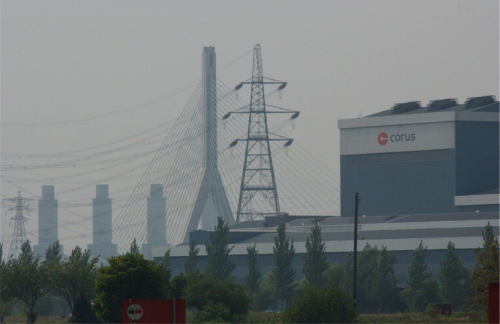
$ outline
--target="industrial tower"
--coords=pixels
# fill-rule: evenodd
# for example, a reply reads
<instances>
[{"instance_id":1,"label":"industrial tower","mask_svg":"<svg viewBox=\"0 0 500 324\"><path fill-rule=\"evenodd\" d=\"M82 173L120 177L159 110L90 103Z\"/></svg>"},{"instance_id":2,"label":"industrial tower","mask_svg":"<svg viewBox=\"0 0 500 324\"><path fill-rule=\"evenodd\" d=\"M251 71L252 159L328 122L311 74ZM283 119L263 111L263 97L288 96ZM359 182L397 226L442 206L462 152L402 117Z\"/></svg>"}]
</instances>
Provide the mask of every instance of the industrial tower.
<instances>
[{"instance_id":1,"label":"industrial tower","mask_svg":"<svg viewBox=\"0 0 500 324\"><path fill-rule=\"evenodd\" d=\"M118 254L117 245L112 243L112 201L109 197L109 190L108 185L96 185L96 198L92 199L92 209L93 213L92 217L93 229L93 243L88 245L88 248L94 256L100 255L101 259L106 259L112 256L116 256Z\"/></svg>"},{"instance_id":2,"label":"industrial tower","mask_svg":"<svg viewBox=\"0 0 500 324\"><path fill-rule=\"evenodd\" d=\"M54 185L42 185L42 198L38 200L38 245L34 245L33 248L34 253L40 255L44 260L46 251L48 247L58 240L58 202L55 198L54 189ZM63 251L63 247L61 246L61 251Z\"/></svg>"},{"instance_id":3,"label":"industrial tower","mask_svg":"<svg viewBox=\"0 0 500 324\"><path fill-rule=\"evenodd\" d=\"M11 243L7 259L13 258L17 258L20 253L22 244L27 240L26 235L25 227L24 226L27 220L24 216L24 210L29 211L26 203L34 199L26 199L21 196L21 191L18 191L18 196L15 198L5 199L16 203L15 207L8 209L11 210L16 210L16 216L10 219L14 219L14 229Z\"/></svg>"},{"instance_id":4,"label":"industrial tower","mask_svg":"<svg viewBox=\"0 0 500 324\"><path fill-rule=\"evenodd\" d=\"M201 229L212 229L217 222L217 217L221 217L229 224L234 224L234 219L221 178L217 165L217 110L216 69L216 55L214 47L204 47L202 55L202 89L203 93L202 97L203 117L203 162L193 195L188 206L188 217L187 228L183 229L181 234L183 235L182 241L186 242L189 238L189 232L198 229L201 219Z\"/></svg>"},{"instance_id":5,"label":"industrial tower","mask_svg":"<svg viewBox=\"0 0 500 324\"><path fill-rule=\"evenodd\" d=\"M245 157L241 182L236 221L252 220L269 216L277 216L280 212L280 208L271 152L270 141L285 141L284 147L290 146L294 140L272 133L273 137L269 137L267 113L292 113L291 120L298 118L299 112L273 106L276 110L266 111L264 84L279 84L278 91L282 90L287 86L286 82L276 80L263 77L262 61L260 44L256 44L254 48L252 77L250 81L245 81L236 86L235 90L239 90L244 84L251 84L251 90L250 105L227 114L222 118L227 119L232 113L244 113L249 114L248 130L246 139L237 139L231 143L230 147L234 146L240 141L246 141ZM258 198L263 198L259 202Z\"/></svg>"},{"instance_id":6,"label":"industrial tower","mask_svg":"<svg viewBox=\"0 0 500 324\"><path fill-rule=\"evenodd\" d=\"M155 247L167 247L168 245L166 239L166 199L163 194L163 184L150 184L150 195L147 199L147 221L146 225L147 229L147 243L142 245L142 252L147 259L152 259L152 249Z\"/></svg>"}]
</instances>

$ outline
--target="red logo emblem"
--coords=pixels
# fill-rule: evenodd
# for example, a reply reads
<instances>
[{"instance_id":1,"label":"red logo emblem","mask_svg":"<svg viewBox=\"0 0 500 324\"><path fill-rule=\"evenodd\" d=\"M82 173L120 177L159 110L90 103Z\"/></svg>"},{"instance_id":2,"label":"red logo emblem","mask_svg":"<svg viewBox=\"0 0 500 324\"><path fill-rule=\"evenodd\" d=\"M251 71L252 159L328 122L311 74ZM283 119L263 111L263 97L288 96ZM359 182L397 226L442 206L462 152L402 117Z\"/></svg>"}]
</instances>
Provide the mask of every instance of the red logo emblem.
<instances>
[{"instance_id":1,"label":"red logo emblem","mask_svg":"<svg viewBox=\"0 0 500 324\"><path fill-rule=\"evenodd\" d=\"M378 143L381 145L386 145L388 141L389 137L388 136L385 132L383 132L378 135Z\"/></svg>"}]
</instances>

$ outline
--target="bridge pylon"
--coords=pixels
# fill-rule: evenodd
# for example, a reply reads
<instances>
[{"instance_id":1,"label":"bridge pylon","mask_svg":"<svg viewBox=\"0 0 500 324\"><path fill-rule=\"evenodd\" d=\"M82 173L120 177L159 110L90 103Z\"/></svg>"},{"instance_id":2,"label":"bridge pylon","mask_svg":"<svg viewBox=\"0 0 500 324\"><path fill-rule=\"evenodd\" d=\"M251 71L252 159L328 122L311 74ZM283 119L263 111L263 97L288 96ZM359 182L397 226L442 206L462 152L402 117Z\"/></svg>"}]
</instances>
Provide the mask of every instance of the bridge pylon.
<instances>
[{"instance_id":1,"label":"bridge pylon","mask_svg":"<svg viewBox=\"0 0 500 324\"><path fill-rule=\"evenodd\" d=\"M187 228L183 233L184 236L182 241L186 242L189 238L189 232L196 230L200 227L203 229L212 229L217 222L217 217L221 217L229 224L233 224L234 220L227 196L220 175L217 164L217 103L216 70L216 58L215 47L203 47L202 60L202 74L203 136L203 163L195 189L188 205L188 213L189 221L187 224Z\"/></svg>"}]
</instances>

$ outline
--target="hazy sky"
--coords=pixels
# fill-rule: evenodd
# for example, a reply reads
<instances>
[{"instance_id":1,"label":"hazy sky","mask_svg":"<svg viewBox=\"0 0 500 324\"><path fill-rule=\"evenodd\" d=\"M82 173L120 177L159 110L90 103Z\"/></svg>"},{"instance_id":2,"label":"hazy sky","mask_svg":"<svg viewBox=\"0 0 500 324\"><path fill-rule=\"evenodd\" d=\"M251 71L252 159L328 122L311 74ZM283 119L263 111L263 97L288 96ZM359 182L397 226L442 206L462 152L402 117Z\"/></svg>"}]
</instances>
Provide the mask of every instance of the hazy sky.
<instances>
[{"instance_id":1,"label":"hazy sky","mask_svg":"<svg viewBox=\"0 0 500 324\"><path fill-rule=\"evenodd\" d=\"M2 164L35 165L45 162L25 155L54 154L96 146L116 140L177 118L192 92L187 86L197 83L201 76L201 55L203 46L214 46L217 54L218 78L231 87L251 76L252 48L255 43L261 43L264 76L289 82L279 106L302 112L293 132L295 140L308 148L312 154L337 173L339 168L339 133L336 120L368 115L389 108L396 102L421 101L424 106L432 99L457 98L461 104L467 97L499 94L499 4L498 0L402 1L336 1L34 1L2 0L1 5L1 140ZM2 172L1 191L2 199L16 196L19 189L25 197L39 198L42 183L36 182L46 174L41 169L15 175L24 179L18 182L4 179L8 172ZM1 241L9 244L12 230L8 219L14 215L2 207ZM69 238L63 241L67 252L77 244L90 244L88 235L79 239ZM95 196L95 187L74 193L88 200ZM28 231L37 229L36 214L29 216ZM19 159L5 158L5 153L20 154ZM85 234L92 229L87 222L82 228ZM37 243L37 236L29 233L28 238ZM60 205L67 198L58 196ZM56 185L56 193L64 187Z\"/></svg>"}]
</instances>

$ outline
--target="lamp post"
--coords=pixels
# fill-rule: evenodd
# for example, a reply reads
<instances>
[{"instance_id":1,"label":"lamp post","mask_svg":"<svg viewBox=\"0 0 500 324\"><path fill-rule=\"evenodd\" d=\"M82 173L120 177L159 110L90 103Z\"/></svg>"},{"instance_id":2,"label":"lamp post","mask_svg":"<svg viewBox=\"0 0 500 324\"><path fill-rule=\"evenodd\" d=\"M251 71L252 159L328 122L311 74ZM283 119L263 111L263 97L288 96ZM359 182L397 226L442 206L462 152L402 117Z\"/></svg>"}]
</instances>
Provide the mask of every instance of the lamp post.
<instances>
[{"instance_id":1,"label":"lamp post","mask_svg":"<svg viewBox=\"0 0 500 324\"><path fill-rule=\"evenodd\" d=\"M358 216L359 194L357 191L355 194L355 208L354 219L355 217L354 224L354 249L353 270L353 297L354 305L356 308L356 297L357 299L356 293L357 287L356 289L357 275L357 230Z\"/></svg>"}]
</instances>

